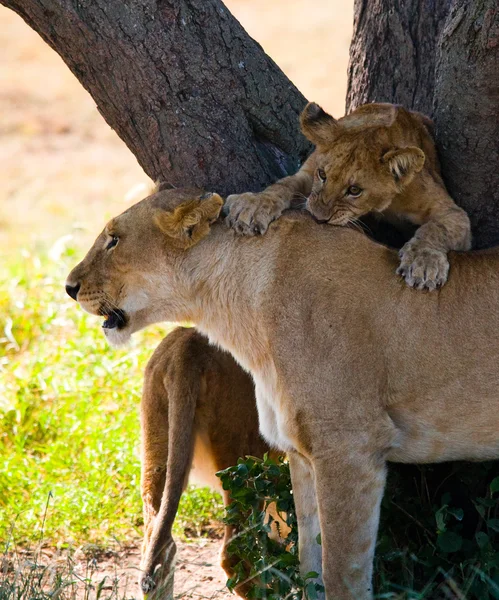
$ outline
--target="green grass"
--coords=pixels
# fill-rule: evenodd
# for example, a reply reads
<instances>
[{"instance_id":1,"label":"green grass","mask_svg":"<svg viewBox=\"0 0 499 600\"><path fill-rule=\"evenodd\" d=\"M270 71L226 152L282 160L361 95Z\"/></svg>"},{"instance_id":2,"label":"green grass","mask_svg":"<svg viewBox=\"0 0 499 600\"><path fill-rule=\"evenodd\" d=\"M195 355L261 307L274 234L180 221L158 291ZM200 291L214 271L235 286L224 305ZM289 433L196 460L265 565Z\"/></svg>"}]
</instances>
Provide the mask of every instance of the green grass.
<instances>
[{"instance_id":1,"label":"green grass","mask_svg":"<svg viewBox=\"0 0 499 600\"><path fill-rule=\"evenodd\" d=\"M63 546L84 543L92 543L105 546L111 538L124 543L141 536L142 514L140 495L139 429L138 412L144 368L155 347L168 331L168 327L159 328L136 335L132 345L124 349L110 349L100 330L100 320L86 314L65 295L63 284L67 273L82 256L81 252L60 250L49 253L25 253L1 261L0 272L0 541L10 540L12 545L31 545L43 536L44 543ZM196 490L184 495L176 526L176 534L204 532L221 516L220 498L206 490ZM48 502L46 517L42 533L43 516Z\"/></svg>"}]
</instances>

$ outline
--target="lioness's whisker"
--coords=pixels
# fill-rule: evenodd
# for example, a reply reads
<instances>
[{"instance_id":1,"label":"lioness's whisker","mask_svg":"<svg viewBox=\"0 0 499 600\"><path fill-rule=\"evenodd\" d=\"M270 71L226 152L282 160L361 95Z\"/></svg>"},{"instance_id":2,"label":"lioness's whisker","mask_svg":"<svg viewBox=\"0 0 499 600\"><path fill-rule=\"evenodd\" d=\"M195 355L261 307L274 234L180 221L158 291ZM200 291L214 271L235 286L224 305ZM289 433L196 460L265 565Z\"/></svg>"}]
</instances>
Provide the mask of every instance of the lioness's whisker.
<instances>
[{"instance_id":1,"label":"lioness's whisker","mask_svg":"<svg viewBox=\"0 0 499 600\"><path fill-rule=\"evenodd\" d=\"M103 298L103 303L105 307L110 309L113 310L119 310L119 307L116 301L104 291L100 291Z\"/></svg>"}]
</instances>

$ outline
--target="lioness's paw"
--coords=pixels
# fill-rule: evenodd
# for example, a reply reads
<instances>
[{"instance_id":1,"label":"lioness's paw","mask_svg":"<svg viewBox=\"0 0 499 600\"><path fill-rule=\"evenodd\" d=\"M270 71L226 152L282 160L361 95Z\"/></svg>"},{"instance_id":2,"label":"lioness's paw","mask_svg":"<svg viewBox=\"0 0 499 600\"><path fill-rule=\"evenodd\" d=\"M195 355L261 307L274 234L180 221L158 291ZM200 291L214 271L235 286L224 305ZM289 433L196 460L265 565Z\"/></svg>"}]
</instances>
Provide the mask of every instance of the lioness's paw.
<instances>
[{"instance_id":1,"label":"lioness's paw","mask_svg":"<svg viewBox=\"0 0 499 600\"><path fill-rule=\"evenodd\" d=\"M401 250L399 254L401 261L396 273L401 275L409 286L422 290L425 289L432 291L444 285L448 278L449 264L447 256L445 252L422 246L418 246L408 242Z\"/></svg>"},{"instance_id":2,"label":"lioness's paw","mask_svg":"<svg viewBox=\"0 0 499 600\"><path fill-rule=\"evenodd\" d=\"M140 587L143 594L146 595L150 593L156 586L155 582L154 582L153 578L147 575L145 575L140 578Z\"/></svg>"},{"instance_id":3,"label":"lioness's paw","mask_svg":"<svg viewBox=\"0 0 499 600\"><path fill-rule=\"evenodd\" d=\"M234 228L237 233L245 235L257 235L264 234L267 230L270 223L279 217L282 213L285 207L281 199L273 193L246 193L238 195L232 195L227 198L223 211L227 214L226 220L226 224L230 227Z\"/></svg>"}]
</instances>

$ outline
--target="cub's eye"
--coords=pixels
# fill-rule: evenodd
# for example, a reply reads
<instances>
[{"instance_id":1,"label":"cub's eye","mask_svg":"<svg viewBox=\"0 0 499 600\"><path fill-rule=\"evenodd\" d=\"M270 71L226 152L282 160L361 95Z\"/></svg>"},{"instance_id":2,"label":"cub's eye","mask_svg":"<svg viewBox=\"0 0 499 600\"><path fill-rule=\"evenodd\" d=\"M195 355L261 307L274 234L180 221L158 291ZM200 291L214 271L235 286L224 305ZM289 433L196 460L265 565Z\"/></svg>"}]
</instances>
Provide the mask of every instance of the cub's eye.
<instances>
[{"instance_id":1,"label":"cub's eye","mask_svg":"<svg viewBox=\"0 0 499 600\"><path fill-rule=\"evenodd\" d=\"M362 193L363 190L358 186L353 185L348 188L346 194L353 197L359 197Z\"/></svg>"},{"instance_id":2,"label":"cub's eye","mask_svg":"<svg viewBox=\"0 0 499 600\"><path fill-rule=\"evenodd\" d=\"M111 240L110 241L106 247L106 250L109 250L116 246L118 244L119 238L116 236L112 236Z\"/></svg>"},{"instance_id":3,"label":"cub's eye","mask_svg":"<svg viewBox=\"0 0 499 600\"><path fill-rule=\"evenodd\" d=\"M324 183L325 182L327 178L325 170L321 168L318 168L317 171L317 176L322 183Z\"/></svg>"}]
</instances>

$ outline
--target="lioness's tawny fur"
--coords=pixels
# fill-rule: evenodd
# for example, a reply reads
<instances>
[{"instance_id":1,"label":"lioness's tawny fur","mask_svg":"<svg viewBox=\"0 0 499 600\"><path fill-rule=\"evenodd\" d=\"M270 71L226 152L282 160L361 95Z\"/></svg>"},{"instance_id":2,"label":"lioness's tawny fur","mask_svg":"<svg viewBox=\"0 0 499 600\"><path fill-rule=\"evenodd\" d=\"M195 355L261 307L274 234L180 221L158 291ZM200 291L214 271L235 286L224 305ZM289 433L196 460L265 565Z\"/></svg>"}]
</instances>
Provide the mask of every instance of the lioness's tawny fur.
<instances>
[{"instance_id":1,"label":"lioness's tawny fur","mask_svg":"<svg viewBox=\"0 0 499 600\"><path fill-rule=\"evenodd\" d=\"M108 320L107 338L113 343L123 343L136 331L157 321L192 321L213 341L229 351L253 374L261 432L269 443L289 453L299 527L301 569L321 572L321 556L312 542L320 531L322 539L322 571L328 600L367 600L372 598L372 566L387 461L424 463L454 460L485 460L499 457L499 250L450 255L453 275L443 288L431 295L416 294L392 274L397 262L397 253L350 229L317 224L310 215L289 213L271 225L266 236L242 237L218 223L206 228L222 209L222 199L216 195L206 197L194 190L175 190L152 195L109 222L81 263L69 274L67 291L90 313L109 316L109 299L122 316L119 321ZM188 228L195 237L200 230L206 235L193 246L184 234ZM171 226L174 214L186 216L185 227Z\"/></svg>"},{"instance_id":2,"label":"lioness's tawny fur","mask_svg":"<svg viewBox=\"0 0 499 600\"><path fill-rule=\"evenodd\" d=\"M400 225L403 220L419 226L413 238L406 243L400 252L401 261L397 270L411 286L433 290L447 281L449 267L447 253L451 250L469 250L471 243L470 222L466 213L454 203L443 183L433 138L430 132L432 122L424 115L390 104L366 104L337 121L316 104L310 102L301 114L301 128L306 137L316 145L316 150L295 175L284 178L258 194L249 193L231 196L226 200L229 211L228 222L243 234L264 233L270 222L279 217L296 197L307 198L307 208L318 220L337 225L345 225L369 213L377 213L393 223Z\"/></svg>"},{"instance_id":3,"label":"lioness's tawny fur","mask_svg":"<svg viewBox=\"0 0 499 600\"><path fill-rule=\"evenodd\" d=\"M141 406L141 437L142 445L141 490L144 514L144 532L140 580L142 592L164 599L173 597L173 577L176 548L172 535L172 528L181 496L189 479L202 485L208 485L222 494L226 506L229 502L228 492L223 490L215 473L237 463L238 458L248 455L261 457L270 449L259 434L253 383L251 377L239 368L230 354L218 350L194 329L178 328L168 335L155 350L146 368ZM232 576L233 561L226 548L234 533L233 528L226 525L222 553L222 565L228 576ZM246 587L242 586L235 591L245 598Z\"/></svg>"}]
</instances>

